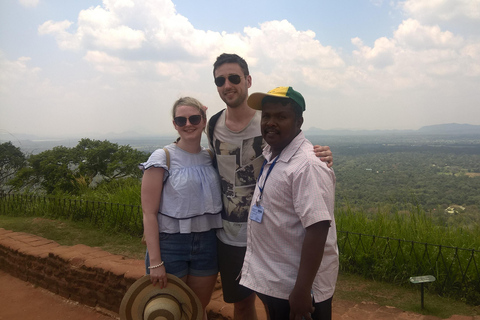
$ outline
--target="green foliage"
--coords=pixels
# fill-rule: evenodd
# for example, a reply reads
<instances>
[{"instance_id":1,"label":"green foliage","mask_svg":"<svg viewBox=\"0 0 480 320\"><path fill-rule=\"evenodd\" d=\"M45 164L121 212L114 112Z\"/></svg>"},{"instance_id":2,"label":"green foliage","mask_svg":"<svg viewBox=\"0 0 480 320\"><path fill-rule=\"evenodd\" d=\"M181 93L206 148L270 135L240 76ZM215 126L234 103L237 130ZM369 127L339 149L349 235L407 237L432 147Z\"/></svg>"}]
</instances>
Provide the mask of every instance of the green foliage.
<instances>
[{"instance_id":1,"label":"green foliage","mask_svg":"<svg viewBox=\"0 0 480 320\"><path fill-rule=\"evenodd\" d=\"M131 235L110 230L92 227L91 223L84 221L80 222L69 219L50 219L38 217L13 217L0 215L0 225L7 230L12 230L18 232L24 232L40 236L58 243L64 246L71 246L79 244L83 244L92 247L98 247L113 254L117 254L136 259L143 259L145 255L145 245L141 243L141 235Z\"/></svg>"},{"instance_id":2,"label":"green foliage","mask_svg":"<svg viewBox=\"0 0 480 320\"><path fill-rule=\"evenodd\" d=\"M480 240L480 230L477 226L470 229L436 226L431 214L426 212L419 206L410 205L410 211L397 211L394 206L388 207L378 207L376 212L355 211L350 208L336 208L336 217L340 255L340 267L345 271L357 273L369 278L405 285L409 276L428 274L434 274L438 280L432 287L437 292L463 299L467 302L475 304L479 302L477 289L480 285L479 274L475 272L474 261L478 259ZM120 231L136 237L142 235L142 212L140 206L79 199L65 199L19 195L0 196L0 215L30 216L88 222L101 229ZM98 189L104 192L116 192L126 186L125 181L130 181L131 191L139 192L139 180L130 179L102 185ZM137 193L136 200L140 198Z\"/></svg>"},{"instance_id":3,"label":"green foliage","mask_svg":"<svg viewBox=\"0 0 480 320\"><path fill-rule=\"evenodd\" d=\"M404 204L416 201L427 209L433 209L440 205L448 205L456 204L465 206L474 205L480 205L480 197L478 191L480 187L480 177L470 177L464 174L453 174L463 171L479 172L480 155L457 155L445 154L439 155L427 152L398 152L394 153L380 153L349 155L338 155L335 164L335 170L337 178L337 202L344 203L347 199L351 205L366 208L385 203L395 203L401 208Z\"/></svg>"},{"instance_id":4,"label":"green foliage","mask_svg":"<svg viewBox=\"0 0 480 320\"><path fill-rule=\"evenodd\" d=\"M387 205L379 206L375 212L368 212L361 210L354 210L348 206L343 207L337 206L335 213L335 217L338 230L342 230L370 235L380 236L434 244L480 250L480 224L470 224L468 228L459 226L455 227L451 226L446 226L436 223L436 217L440 214L425 211L418 205L404 204L409 209L400 211L393 205ZM439 215L446 215L442 213Z\"/></svg>"},{"instance_id":5,"label":"green foliage","mask_svg":"<svg viewBox=\"0 0 480 320\"><path fill-rule=\"evenodd\" d=\"M112 142L87 139L82 139L75 148L68 148L61 145L36 155L31 155L28 159L28 165L19 170L11 183L15 190L27 192L42 193L42 191L50 195L56 194L71 195L79 195L89 192L89 188L94 188L97 184L106 183L130 177L138 180L141 176L141 172L138 168L138 164L146 159L146 154L128 146L120 146Z\"/></svg>"},{"instance_id":6,"label":"green foliage","mask_svg":"<svg viewBox=\"0 0 480 320\"><path fill-rule=\"evenodd\" d=\"M17 176L13 179L12 184L16 189L31 190L43 189L47 193L52 195L55 191L59 191L67 193L79 193L80 185L76 178L76 172L71 149L61 146L52 148L52 150L48 150L36 155L31 155L28 159L28 165L18 172Z\"/></svg>"},{"instance_id":7,"label":"green foliage","mask_svg":"<svg viewBox=\"0 0 480 320\"><path fill-rule=\"evenodd\" d=\"M78 169L79 173L85 180L88 185L93 182L94 178L99 177L107 181L111 181L117 179L127 177L141 177L141 172L138 168L138 164L145 159L145 153L139 151L129 146L119 146L118 144L107 141L92 140L83 138L74 149L75 153L76 163L78 163Z\"/></svg>"},{"instance_id":8,"label":"green foliage","mask_svg":"<svg viewBox=\"0 0 480 320\"><path fill-rule=\"evenodd\" d=\"M74 221L85 222L92 224L100 229L117 231L136 236L143 234L142 213L141 207L137 205L131 205L116 203L109 203L102 201L96 201L72 198L62 198L43 196L10 194L0 198L0 215L12 216L39 217L53 219L66 219Z\"/></svg>"},{"instance_id":9,"label":"green foliage","mask_svg":"<svg viewBox=\"0 0 480 320\"><path fill-rule=\"evenodd\" d=\"M433 142L422 140L426 145L410 140L402 144L366 143L351 146L352 142L335 144L311 141L315 144L329 144L334 152L336 180L336 219L342 269L372 278L400 284L408 283L408 277L426 273L433 274L439 279L431 287L439 292L448 293L475 304L479 302L480 284L478 274L472 273L472 265L476 265L480 246L480 141L459 146L455 141ZM0 199L0 214L32 215L92 222L95 226L137 235L142 233L142 217L140 203L140 171L137 166L149 156L131 148L106 141L82 139L74 149L58 147L29 158L27 167L20 170L13 181L20 190L38 191L43 189L57 198L44 198ZM473 263L470 255L475 250L476 254ZM448 213L447 207L454 207L453 213Z\"/></svg>"},{"instance_id":10,"label":"green foliage","mask_svg":"<svg viewBox=\"0 0 480 320\"><path fill-rule=\"evenodd\" d=\"M75 160L78 165L78 171L84 178L87 185L90 185L95 177L100 174L106 177L106 173L108 170L108 166L111 161L111 157L118 150L118 145L107 141L92 140L84 138L77 145L74 149L75 153Z\"/></svg>"},{"instance_id":11,"label":"green foliage","mask_svg":"<svg viewBox=\"0 0 480 320\"><path fill-rule=\"evenodd\" d=\"M87 190L82 194L82 198L94 201L102 201L112 203L118 203L132 205L141 205L141 197L140 193L141 185L141 179L130 177L128 178L120 179L116 179L110 182L104 181L98 184L96 188Z\"/></svg>"},{"instance_id":12,"label":"green foliage","mask_svg":"<svg viewBox=\"0 0 480 320\"><path fill-rule=\"evenodd\" d=\"M469 228L457 227L446 227L435 223L434 215L423 210L420 206L407 205L409 210L399 211L393 206L380 206L376 212L355 211L348 207L336 208L335 218L337 226L341 265L342 270L359 274L368 278L406 285L410 276L431 274L438 278L436 282L431 284L432 289L443 295L460 298L471 304L479 304L480 275L475 265L480 253L480 228L478 224L474 225Z\"/></svg>"},{"instance_id":13,"label":"green foliage","mask_svg":"<svg viewBox=\"0 0 480 320\"><path fill-rule=\"evenodd\" d=\"M18 147L16 147L10 142L6 142L1 144L0 145L0 185L1 187L0 192L9 192L12 188L8 186L8 182L25 166L26 162L25 156Z\"/></svg>"}]
</instances>

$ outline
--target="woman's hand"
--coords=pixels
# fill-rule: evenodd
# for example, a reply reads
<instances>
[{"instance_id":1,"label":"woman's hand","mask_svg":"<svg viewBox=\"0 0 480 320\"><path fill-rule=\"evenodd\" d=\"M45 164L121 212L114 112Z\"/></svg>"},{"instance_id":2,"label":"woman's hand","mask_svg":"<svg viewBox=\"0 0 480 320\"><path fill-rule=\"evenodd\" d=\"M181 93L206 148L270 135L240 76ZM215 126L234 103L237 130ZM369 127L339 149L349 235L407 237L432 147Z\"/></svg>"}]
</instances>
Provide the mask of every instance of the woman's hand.
<instances>
[{"instance_id":1,"label":"woman's hand","mask_svg":"<svg viewBox=\"0 0 480 320\"><path fill-rule=\"evenodd\" d=\"M161 266L156 268L149 269L150 273L150 279L153 285L154 286L159 285L159 288L162 289L166 287L168 282L166 270L164 265Z\"/></svg>"}]
</instances>

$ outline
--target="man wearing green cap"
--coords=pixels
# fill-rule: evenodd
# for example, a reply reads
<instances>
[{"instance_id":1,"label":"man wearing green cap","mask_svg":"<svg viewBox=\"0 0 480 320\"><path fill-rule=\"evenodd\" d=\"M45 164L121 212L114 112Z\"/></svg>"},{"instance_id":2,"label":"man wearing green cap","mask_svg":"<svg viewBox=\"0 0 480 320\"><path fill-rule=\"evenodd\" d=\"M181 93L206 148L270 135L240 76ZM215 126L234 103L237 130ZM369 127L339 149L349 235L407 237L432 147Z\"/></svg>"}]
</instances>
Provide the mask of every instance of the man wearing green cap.
<instances>
[{"instance_id":1,"label":"man wearing green cap","mask_svg":"<svg viewBox=\"0 0 480 320\"><path fill-rule=\"evenodd\" d=\"M262 110L261 123L261 133L268 145L262 150L265 160L259 174L250 209L247 232L247 249L241 275L240 284L255 291L266 307L270 319L280 320L307 319L331 319L332 298L335 288L339 265L334 212L335 178L334 171L317 158L312 151L313 146L305 137L301 129L306 104L303 96L291 87L279 87L266 93L253 93L248 99L248 105L253 109Z\"/></svg>"},{"instance_id":2,"label":"man wearing green cap","mask_svg":"<svg viewBox=\"0 0 480 320\"><path fill-rule=\"evenodd\" d=\"M226 105L226 109L211 117L208 123L208 134L210 147L215 153L218 171L221 178L222 198L224 209L222 216L223 228L217 231L218 256L224 302L234 303L234 320L257 320L255 305L255 293L250 289L240 285L239 279L247 244L247 224L250 205L257 177L263 162L262 149L265 143L260 132L260 125L261 111L252 109L247 105L248 90L252 84L252 79L246 61L238 55L222 53L215 61L213 70L214 80L219 95ZM315 152L323 160L332 165L332 154L328 147L318 147Z\"/></svg>"}]
</instances>

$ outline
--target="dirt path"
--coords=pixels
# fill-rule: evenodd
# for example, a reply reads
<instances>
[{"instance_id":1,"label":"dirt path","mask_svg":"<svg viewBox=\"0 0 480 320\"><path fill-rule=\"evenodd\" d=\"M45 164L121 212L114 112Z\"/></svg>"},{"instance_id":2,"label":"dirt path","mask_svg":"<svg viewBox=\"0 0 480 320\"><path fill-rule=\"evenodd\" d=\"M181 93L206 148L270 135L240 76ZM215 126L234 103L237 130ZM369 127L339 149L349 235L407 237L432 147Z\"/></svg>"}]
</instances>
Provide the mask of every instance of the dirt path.
<instances>
[{"instance_id":1,"label":"dirt path","mask_svg":"<svg viewBox=\"0 0 480 320\"><path fill-rule=\"evenodd\" d=\"M0 269L0 320L13 320L22 319L45 320L67 319L74 320L107 320L118 319L118 314L107 310L92 308L64 298L40 287L35 287L30 283L14 277ZM427 316L404 311L393 307L381 306L375 303L367 302L358 303L342 300L333 299L333 320L366 320L377 319L400 320L439 320L439 317ZM219 282L207 308L209 319L233 319L233 305L224 302L220 283ZM257 312L259 320L266 320L265 311L259 299L257 299ZM449 320L480 320L480 316L471 317L454 315ZM9 233L8 241L21 241L22 237L15 237L16 233Z\"/></svg>"},{"instance_id":2,"label":"dirt path","mask_svg":"<svg viewBox=\"0 0 480 320\"><path fill-rule=\"evenodd\" d=\"M118 315L113 313L108 313L103 310L94 309L66 299L42 288L36 287L29 283L16 278L0 270L0 320L18 320L22 319L41 320L107 320L118 319ZM405 312L396 308L380 306L373 303L362 303L358 304L348 301L334 301L334 309L333 320L369 320L373 319L398 320L439 320L440 318L429 316L425 316L409 312ZM222 314L229 317L233 307L224 303L220 293L216 292L213 297L212 304L219 308L224 308ZM452 316L449 320L478 320L479 318L460 316Z\"/></svg>"},{"instance_id":3,"label":"dirt path","mask_svg":"<svg viewBox=\"0 0 480 320\"><path fill-rule=\"evenodd\" d=\"M41 320L53 320L57 319L80 320L112 320L112 317L99 312L94 309L66 299L40 287L35 288L32 284L16 278L0 270L0 320L18 320L22 319Z\"/></svg>"}]
</instances>

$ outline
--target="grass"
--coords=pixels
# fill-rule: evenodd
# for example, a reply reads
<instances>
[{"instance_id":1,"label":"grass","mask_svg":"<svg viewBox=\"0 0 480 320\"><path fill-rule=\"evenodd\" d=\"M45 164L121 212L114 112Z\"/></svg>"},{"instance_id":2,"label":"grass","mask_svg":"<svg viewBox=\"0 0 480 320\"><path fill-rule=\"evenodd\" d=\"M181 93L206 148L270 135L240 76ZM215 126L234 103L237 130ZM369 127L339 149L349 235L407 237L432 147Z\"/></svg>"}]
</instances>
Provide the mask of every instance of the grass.
<instances>
[{"instance_id":1,"label":"grass","mask_svg":"<svg viewBox=\"0 0 480 320\"><path fill-rule=\"evenodd\" d=\"M99 230L86 223L79 222L75 222L68 220L55 220L36 217L13 217L0 215L0 228L33 234L55 241L61 245L71 246L77 244L82 244L93 247L98 247L111 253L137 259L144 259L145 247L141 242L141 238L131 236L123 233L112 231Z\"/></svg>"},{"instance_id":2,"label":"grass","mask_svg":"<svg viewBox=\"0 0 480 320\"><path fill-rule=\"evenodd\" d=\"M335 299L353 301L359 303L363 301L376 303L386 306L392 306L402 310L436 316L442 318L448 318L454 314L470 316L480 315L480 306L471 306L455 300L440 297L425 290L425 309L421 310L420 305L420 286L399 287L389 283L369 280L356 275L341 273L338 280ZM0 227L9 230L34 234L53 240L62 245L68 245L83 244L94 247L98 247L111 253L137 259L144 259L145 246L140 242L140 238L112 231L98 230L85 223L74 222L67 220L54 220L35 217L13 217L0 215Z\"/></svg>"},{"instance_id":3,"label":"grass","mask_svg":"<svg viewBox=\"0 0 480 320\"><path fill-rule=\"evenodd\" d=\"M335 295L335 299L353 301L359 303L364 302L374 302L382 306L392 306L402 310L427 315L437 316L443 319L449 318L453 315L462 315L469 316L480 315L480 306L474 306L468 305L460 301L438 296L437 294L429 293L426 285L424 300L424 310L421 309L420 290L420 285L414 286L400 287L390 283L368 280L358 275L341 273L338 279Z\"/></svg>"},{"instance_id":4,"label":"grass","mask_svg":"<svg viewBox=\"0 0 480 320\"><path fill-rule=\"evenodd\" d=\"M348 206L336 208L335 215L337 230L362 233L363 234L381 236L399 239L406 239L413 241L470 249L480 250L480 224L470 220L467 226L444 226L437 224L435 214L425 211L418 205L409 205L409 210L399 211L394 205L386 205L379 207L373 212L367 212L360 210L354 209Z\"/></svg>"}]
</instances>

